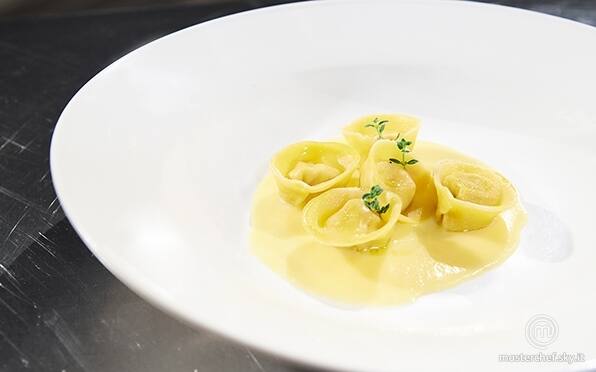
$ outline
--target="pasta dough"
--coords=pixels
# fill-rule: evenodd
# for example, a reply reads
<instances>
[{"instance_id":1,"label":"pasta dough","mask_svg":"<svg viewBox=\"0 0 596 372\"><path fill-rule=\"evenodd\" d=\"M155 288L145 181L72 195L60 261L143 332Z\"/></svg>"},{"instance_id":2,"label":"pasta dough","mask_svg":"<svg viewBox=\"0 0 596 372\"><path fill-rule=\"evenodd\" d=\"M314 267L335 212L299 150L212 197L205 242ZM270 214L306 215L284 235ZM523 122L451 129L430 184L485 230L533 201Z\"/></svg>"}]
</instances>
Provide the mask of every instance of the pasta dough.
<instances>
[{"instance_id":1,"label":"pasta dough","mask_svg":"<svg viewBox=\"0 0 596 372\"><path fill-rule=\"evenodd\" d=\"M420 126L420 123L418 119L410 116L398 114L376 114L362 117L347 126L343 130L343 135L346 140L352 147L358 151L361 156L362 160L364 160L373 144L379 139L377 133L374 128L365 125L372 123L376 120L378 122L387 121L382 135L384 139L395 139L399 133L401 138L405 138L415 144Z\"/></svg>"},{"instance_id":2,"label":"pasta dough","mask_svg":"<svg viewBox=\"0 0 596 372\"><path fill-rule=\"evenodd\" d=\"M319 163L315 164L301 161L300 160L288 174L288 178L302 181L311 186L315 186L319 184L330 180L336 177L341 173L340 170L329 165Z\"/></svg>"},{"instance_id":3,"label":"pasta dough","mask_svg":"<svg viewBox=\"0 0 596 372\"><path fill-rule=\"evenodd\" d=\"M255 193L251 215L251 243L254 254L273 270L307 292L327 300L358 305L391 305L411 302L419 296L451 287L502 262L514 252L526 218L515 189L504 177L473 159L445 146L419 141L414 145L418 130L418 120L403 116L371 115L358 120L343 130L348 144L333 142L301 142L287 147L274 156L270 170ZM395 139L398 133L406 139L402 142ZM372 121L376 128L366 127Z\"/></svg>"},{"instance_id":4,"label":"pasta dough","mask_svg":"<svg viewBox=\"0 0 596 372\"><path fill-rule=\"evenodd\" d=\"M361 168L361 172L360 183L362 188L367 189L375 185L379 185L385 190L395 193L400 197L402 210L407 208L415 195L416 189L416 184L406 169L400 165L388 162L390 158L395 158L401 155L394 142L387 140L377 140L370 151L367 159Z\"/></svg>"},{"instance_id":5,"label":"pasta dough","mask_svg":"<svg viewBox=\"0 0 596 372\"><path fill-rule=\"evenodd\" d=\"M466 162L448 160L439 163L432 174L437 192L438 202L436 214L442 225L449 231L466 231L480 229L489 225L499 213L513 205L516 193L512 186L504 177L485 167Z\"/></svg>"},{"instance_id":6,"label":"pasta dough","mask_svg":"<svg viewBox=\"0 0 596 372\"><path fill-rule=\"evenodd\" d=\"M350 182L360 160L357 152L345 144L334 142L320 142L308 141L294 144L287 147L275 155L272 161L271 167L274 175L282 198L287 202L294 205L301 205L309 198L331 188L344 186Z\"/></svg>"},{"instance_id":7,"label":"pasta dough","mask_svg":"<svg viewBox=\"0 0 596 372\"><path fill-rule=\"evenodd\" d=\"M303 222L305 230L312 234L317 240L324 244L337 247L378 248L384 246L391 234L392 229L397 222L401 209L401 201L397 196L391 193L383 193L381 197L381 204L389 203L389 210L379 216L364 206L362 199L363 191L358 188L337 188L328 191L313 199L305 207L303 213Z\"/></svg>"}]
</instances>

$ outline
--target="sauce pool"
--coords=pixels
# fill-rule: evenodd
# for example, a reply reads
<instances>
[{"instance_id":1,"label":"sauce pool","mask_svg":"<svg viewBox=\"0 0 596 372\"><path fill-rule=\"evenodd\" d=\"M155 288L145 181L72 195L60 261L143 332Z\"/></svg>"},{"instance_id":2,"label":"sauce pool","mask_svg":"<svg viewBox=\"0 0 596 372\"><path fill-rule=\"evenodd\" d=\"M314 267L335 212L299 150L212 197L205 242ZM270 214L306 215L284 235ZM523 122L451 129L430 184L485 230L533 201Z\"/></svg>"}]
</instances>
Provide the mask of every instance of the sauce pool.
<instances>
[{"instance_id":1,"label":"sauce pool","mask_svg":"<svg viewBox=\"0 0 596 372\"><path fill-rule=\"evenodd\" d=\"M449 232L436 222L433 214L424 214L417 223L398 222L387 248L365 252L347 248L339 248L322 244L304 230L302 223L302 210L285 202L280 198L272 174L268 173L258 186L254 197L251 214L251 251L272 270L308 293L332 302L354 305L393 305L411 302L422 295L452 287L504 261L514 252L527 217L518 200L512 207L499 214L490 225L482 229L464 232ZM478 162L447 147L426 142L417 142L416 147L416 157L426 168L431 168L440 160L448 159L472 162Z\"/></svg>"}]
</instances>

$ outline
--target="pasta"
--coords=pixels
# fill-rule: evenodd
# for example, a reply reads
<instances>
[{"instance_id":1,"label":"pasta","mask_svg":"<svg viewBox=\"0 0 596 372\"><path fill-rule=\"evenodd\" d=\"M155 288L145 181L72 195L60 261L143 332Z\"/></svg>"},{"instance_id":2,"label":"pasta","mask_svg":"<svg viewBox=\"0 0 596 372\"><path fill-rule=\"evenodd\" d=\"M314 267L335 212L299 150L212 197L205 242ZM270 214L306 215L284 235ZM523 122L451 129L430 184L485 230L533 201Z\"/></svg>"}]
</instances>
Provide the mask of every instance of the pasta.
<instances>
[{"instance_id":1,"label":"pasta","mask_svg":"<svg viewBox=\"0 0 596 372\"><path fill-rule=\"evenodd\" d=\"M390 163L388 159L399 157L400 153L394 142L387 140L377 140L370 150L368 158L361 167L360 185L366 190L374 185L380 185L383 189L394 193L400 197L402 210L407 208L415 195L416 189L416 185L406 168L394 163Z\"/></svg>"},{"instance_id":2,"label":"pasta","mask_svg":"<svg viewBox=\"0 0 596 372\"><path fill-rule=\"evenodd\" d=\"M341 187L350 182L359 162L359 156L357 152L345 144L334 142L320 142L308 141L294 144L287 147L274 156L271 167L277 183L281 197L287 202L294 205L303 204L307 198L318 194L333 187Z\"/></svg>"},{"instance_id":3,"label":"pasta","mask_svg":"<svg viewBox=\"0 0 596 372\"><path fill-rule=\"evenodd\" d=\"M526 220L525 213L512 184L499 173L448 147L418 140L419 120L410 116L377 114L363 117L342 129L346 142L299 142L286 147L273 157L270 169L255 193L251 215L251 240L253 252L268 266L294 284L319 297L351 304L384 305L408 303L422 295L451 287L502 262L513 253Z\"/></svg>"},{"instance_id":4,"label":"pasta","mask_svg":"<svg viewBox=\"0 0 596 372\"><path fill-rule=\"evenodd\" d=\"M336 188L328 191L311 200L304 208L303 221L305 229L323 244L338 247L349 247L376 248L383 247L390 236L393 228L397 222L401 208L401 201L397 196L391 193L384 193L381 202L390 204L387 212L379 215L368 209L362 202L362 190L358 188Z\"/></svg>"},{"instance_id":5,"label":"pasta","mask_svg":"<svg viewBox=\"0 0 596 372\"><path fill-rule=\"evenodd\" d=\"M398 134L415 144L420 126L420 124L417 118L399 114L376 114L362 117L347 126L343 130L343 136L350 145L359 152L363 161L366 157L368 152L379 136L371 124L384 122L383 138L388 139L396 138Z\"/></svg>"},{"instance_id":6,"label":"pasta","mask_svg":"<svg viewBox=\"0 0 596 372\"><path fill-rule=\"evenodd\" d=\"M449 160L439 163L433 173L433 178L437 193L438 202L436 214L442 225L449 231L466 231L480 229L489 225L498 214L512 205L516 194L512 186L505 178L488 168L470 163Z\"/></svg>"}]
</instances>

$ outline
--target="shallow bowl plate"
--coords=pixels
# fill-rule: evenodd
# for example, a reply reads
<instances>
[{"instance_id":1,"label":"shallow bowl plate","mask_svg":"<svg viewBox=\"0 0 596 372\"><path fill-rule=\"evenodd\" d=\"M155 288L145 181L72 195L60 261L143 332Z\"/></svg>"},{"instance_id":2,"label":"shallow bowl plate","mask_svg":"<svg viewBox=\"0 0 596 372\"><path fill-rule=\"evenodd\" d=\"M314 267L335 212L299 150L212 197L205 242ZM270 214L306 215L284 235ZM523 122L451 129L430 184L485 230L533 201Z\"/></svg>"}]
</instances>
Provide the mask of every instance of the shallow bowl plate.
<instances>
[{"instance_id":1,"label":"shallow bowl plate","mask_svg":"<svg viewBox=\"0 0 596 372\"><path fill-rule=\"evenodd\" d=\"M71 223L99 260L127 285L158 306L190 322L266 351L312 365L352 370L455 371L481 367L485 371L507 367L552 369L567 368L567 364L499 362L499 354L550 352L581 352L589 359L595 358L596 242L593 225L596 183L596 106L593 101L596 84L596 30L588 26L545 15L497 6L453 1L362 1L311 2L268 8L226 17L180 31L144 46L109 66L81 89L61 115L51 145L51 169L57 193ZM250 253L247 241L251 196L274 151L293 141L337 136L341 127L354 118L372 112L402 112L420 116L424 122L419 138L447 144L491 164L517 184L530 219L517 252L502 266L449 291L425 296L412 305L377 309L354 309L334 307L306 294L269 271ZM544 313L552 321L535 332L531 318ZM576 368L588 368L589 362L574 364ZM554 323L558 333L551 339Z\"/></svg>"}]
</instances>

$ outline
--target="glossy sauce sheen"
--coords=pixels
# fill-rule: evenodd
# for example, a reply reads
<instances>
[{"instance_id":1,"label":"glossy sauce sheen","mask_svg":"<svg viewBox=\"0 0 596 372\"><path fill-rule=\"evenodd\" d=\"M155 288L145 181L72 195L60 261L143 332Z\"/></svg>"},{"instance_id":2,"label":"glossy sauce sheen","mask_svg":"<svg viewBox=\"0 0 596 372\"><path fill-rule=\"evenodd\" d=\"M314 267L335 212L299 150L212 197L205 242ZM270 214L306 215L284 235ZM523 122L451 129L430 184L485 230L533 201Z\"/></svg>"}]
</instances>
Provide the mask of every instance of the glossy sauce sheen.
<instances>
[{"instance_id":1,"label":"glossy sauce sheen","mask_svg":"<svg viewBox=\"0 0 596 372\"><path fill-rule=\"evenodd\" d=\"M335 303L357 305L390 305L410 302L422 295L451 287L464 280L470 278L503 261L514 252L527 216L518 201L510 208L501 213L489 226L478 230L463 232L449 232L436 222L434 213L423 213L422 218L418 223L398 222L387 248L364 252L348 248L338 248L321 244L305 231L302 224L302 209L285 203L280 197L273 177L269 172L258 187L253 202L251 218L251 239L252 251L263 263L298 287L315 296ZM431 170L438 161L448 159L478 162L444 146L423 142L416 144L415 154L420 163L413 166Z\"/></svg>"}]
</instances>

